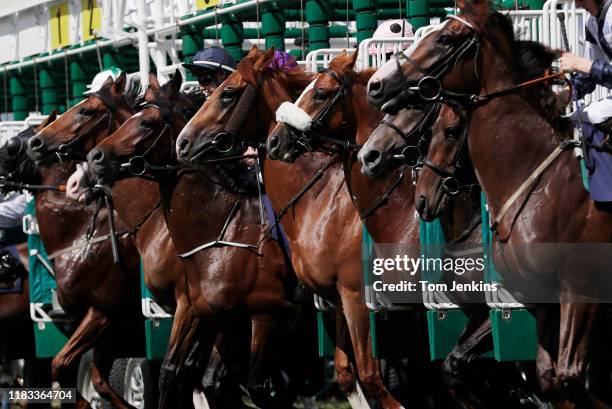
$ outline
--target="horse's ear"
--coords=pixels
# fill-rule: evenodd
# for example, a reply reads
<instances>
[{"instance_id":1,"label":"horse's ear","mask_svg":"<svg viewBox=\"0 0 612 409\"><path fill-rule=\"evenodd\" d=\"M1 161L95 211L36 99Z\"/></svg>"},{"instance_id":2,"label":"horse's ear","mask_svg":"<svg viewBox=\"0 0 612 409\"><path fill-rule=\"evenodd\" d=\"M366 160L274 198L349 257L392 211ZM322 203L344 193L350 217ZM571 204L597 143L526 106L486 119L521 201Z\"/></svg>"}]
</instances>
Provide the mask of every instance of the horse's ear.
<instances>
[{"instance_id":1,"label":"horse's ear","mask_svg":"<svg viewBox=\"0 0 612 409\"><path fill-rule=\"evenodd\" d=\"M125 88L127 80L127 76L125 72L122 72L117 78L114 82L113 89L114 93L117 95L123 95L125 91Z\"/></svg>"},{"instance_id":2,"label":"horse's ear","mask_svg":"<svg viewBox=\"0 0 612 409\"><path fill-rule=\"evenodd\" d=\"M49 115L45 119L41 124L41 128L42 126L43 128L47 126L56 120L57 118L58 113L56 109L53 109Z\"/></svg>"},{"instance_id":3,"label":"horse's ear","mask_svg":"<svg viewBox=\"0 0 612 409\"><path fill-rule=\"evenodd\" d=\"M357 61L358 56L358 52L356 49L351 56L351 59L349 63L346 68L352 70L354 70L355 65Z\"/></svg>"},{"instance_id":4,"label":"horse's ear","mask_svg":"<svg viewBox=\"0 0 612 409\"><path fill-rule=\"evenodd\" d=\"M100 88L101 89L112 89L112 86L113 88L115 82L113 78L109 75Z\"/></svg>"},{"instance_id":5,"label":"horse's ear","mask_svg":"<svg viewBox=\"0 0 612 409\"><path fill-rule=\"evenodd\" d=\"M172 76L170 88L173 95L178 95L182 82L182 76L181 72L177 69L176 70L173 77Z\"/></svg>"},{"instance_id":6,"label":"horse's ear","mask_svg":"<svg viewBox=\"0 0 612 409\"><path fill-rule=\"evenodd\" d=\"M275 51L274 47L270 47L262 56L258 58L257 62L254 65L256 70L259 71L263 69L274 59L275 55Z\"/></svg>"},{"instance_id":7,"label":"horse's ear","mask_svg":"<svg viewBox=\"0 0 612 409\"><path fill-rule=\"evenodd\" d=\"M153 88L153 90L157 91L160 87L160 86L156 73L152 72L150 72L149 75L149 87Z\"/></svg>"}]
</instances>

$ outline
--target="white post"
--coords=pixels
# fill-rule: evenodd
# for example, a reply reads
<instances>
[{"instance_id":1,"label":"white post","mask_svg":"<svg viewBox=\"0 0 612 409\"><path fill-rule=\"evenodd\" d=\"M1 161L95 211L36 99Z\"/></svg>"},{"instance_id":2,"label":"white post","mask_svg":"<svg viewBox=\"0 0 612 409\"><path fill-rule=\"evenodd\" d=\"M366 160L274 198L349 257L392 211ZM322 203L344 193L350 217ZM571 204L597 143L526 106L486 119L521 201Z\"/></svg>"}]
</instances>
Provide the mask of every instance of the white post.
<instances>
[{"instance_id":1,"label":"white post","mask_svg":"<svg viewBox=\"0 0 612 409\"><path fill-rule=\"evenodd\" d=\"M141 84L144 90L148 85L148 80L150 68L148 45L148 36L146 32L146 9L145 0L138 0L137 7L137 17L138 19L136 36L138 41L139 61L139 69Z\"/></svg>"}]
</instances>

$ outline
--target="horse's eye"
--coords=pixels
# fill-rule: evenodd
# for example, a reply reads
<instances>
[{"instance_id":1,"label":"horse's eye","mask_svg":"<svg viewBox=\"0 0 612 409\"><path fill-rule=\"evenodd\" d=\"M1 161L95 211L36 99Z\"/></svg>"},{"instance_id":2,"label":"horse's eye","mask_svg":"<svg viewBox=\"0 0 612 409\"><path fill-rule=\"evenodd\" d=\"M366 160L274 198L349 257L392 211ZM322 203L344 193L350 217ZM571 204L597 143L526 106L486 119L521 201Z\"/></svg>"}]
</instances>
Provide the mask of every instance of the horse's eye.
<instances>
[{"instance_id":1,"label":"horse's eye","mask_svg":"<svg viewBox=\"0 0 612 409\"><path fill-rule=\"evenodd\" d=\"M93 109L83 107L79 110L79 114L83 116L92 116L94 115L96 111Z\"/></svg>"},{"instance_id":2,"label":"horse's eye","mask_svg":"<svg viewBox=\"0 0 612 409\"><path fill-rule=\"evenodd\" d=\"M438 38L437 42L443 45L449 45L453 43L453 37L450 35L442 35Z\"/></svg>"},{"instance_id":3,"label":"horse's eye","mask_svg":"<svg viewBox=\"0 0 612 409\"><path fill-rule=\"evenodd\" d=\"M146 119L141 122L141 127L145 128L146 129L152 129L154 125L153 121L147 120Z\"/></svg>"},{"instance_id":4,"label":"horse's eye","mask_svg":"<svg viewBox=\"0 0 612 409\"><path fill-rule=\"evenodd\" d=\"M234 89L226 88L221 94L221 100L224 102L228 103L233 101L235 97L236 94Z\"/></svg>"},{"instance_id":5,"label":"horse's eye","mask_svg":"<svg viewBox=\"0 0 612 409\"><path fill-rule=\"evenodd\" d=\"M445 133L446 138L452 140L458 140L461 134L461 126L459 125L453 125L455 126L450 126L446 128Z\"/></svg>"},{"instance_id":6,"label":"horse's eye","mask_svg":"<svg viewBox=\"0 0 612 409\"><path fill-rule=\"evenodd\" d=\"M321 101L325 100L327 96L327 92L326 91L321 89L317 89L313 94L312 99L316 101Z\"/></svg>"}]
</instances>

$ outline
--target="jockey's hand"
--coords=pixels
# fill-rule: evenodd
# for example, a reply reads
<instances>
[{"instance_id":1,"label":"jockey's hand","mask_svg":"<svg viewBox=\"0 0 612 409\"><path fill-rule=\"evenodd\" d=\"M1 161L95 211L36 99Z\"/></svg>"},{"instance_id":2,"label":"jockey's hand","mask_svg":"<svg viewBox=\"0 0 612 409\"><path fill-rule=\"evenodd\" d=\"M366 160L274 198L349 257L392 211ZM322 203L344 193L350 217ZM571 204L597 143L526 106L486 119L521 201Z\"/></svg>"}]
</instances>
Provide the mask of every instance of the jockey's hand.
<instances>
[{"instance_id":1,"label":"jockey's hand","mask_svg":"<svg viewBox=\"0 0 612 409\"><path fill-rule=\"evenodd\" d=\"M572 53L566 52L561 55L560 61L561 65L561 71L568 73L580 72L585 73L589 73L592 65L592 61L581 57Z\"/></svg>"},{"instance_id":2,"label":"jockey's hand","mask_svg":"<svg viewBox=\"0 0 612 409\"><path fill-rule=\"evenodd\" d=\"M560 111L564 111L566 107L571 101L570 97L571 95L571 91L569 87L565 85L565 87L556 93L556 95L557 109Z\"/></svg>"}]
</instances>

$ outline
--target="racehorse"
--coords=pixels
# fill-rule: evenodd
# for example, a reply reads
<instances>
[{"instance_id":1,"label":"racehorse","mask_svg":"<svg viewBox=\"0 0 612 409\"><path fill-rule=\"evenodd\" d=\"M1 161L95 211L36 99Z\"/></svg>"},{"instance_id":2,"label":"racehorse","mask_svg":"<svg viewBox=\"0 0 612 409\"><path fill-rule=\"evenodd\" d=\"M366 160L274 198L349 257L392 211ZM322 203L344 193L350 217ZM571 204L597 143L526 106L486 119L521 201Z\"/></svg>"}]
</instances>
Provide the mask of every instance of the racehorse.
<instances>
[{"instance_id":1,"label":"racehorse","mask_svg":"<svg viewBox=\"0 0 612 409\"><path fill-rule=\"evenodd\" d=\"M555 407L610 407L586 390L584 379L590 351L598 339L593 336L602 313L600 304L584 303L577 294L593 294L585 281L596 279L595 273L607 269L585 251L580 255L542 257L534 243L604 243L609 241L612 216L590 200L582 184L579 165L568 151L573 147L571 129L541 104L543 96L552 101L555 97L545 83L550 75L529 83L518 55L511 24L503 15L491 11L487 0L465 5L460 14L425 36L399 70L391 66L385 67L370 81L368 94L371 102L387 108L428 98L437 99L439 94L454 100L468 113L468 131L463 139L487 201L495 237L493 249L496 265L505 277L530 285L537 282L560 283L556 300L560 305L539 305L537 317L539 342L537 363L540 385ZM418 207L424 214L435 215L435 197L430 193L436 186L424 188ZM436 164L447 171L453 171L462 155L456 155ZM457 153L458 141L447 141ZM585 269L589 272L580 277L574 273Z\"/></svg>"},{"instance_id":2,"label":"racehorse","mask_svg":"<svg viewBox=\"0 0 612 409\"><path fill-rule=\"evenodd\" d=\"M279 124L268 137L269 156L293 160L308 150L343 148L345 177L357 208L375 242L411 244L417 250L419 246L419 222L414 203L414 190L410 168L406 166L379 180L365 177L352 166L356 149L370 138L383 138L390 134L411 147L416 160L427 151L431 129L439 111L449 109L438 104L428 104L420 109L404 110L396 116L387 115L382 121L381 114L367 104L365 85L373 72L354 72L355 55L342 54L330 62L329 68L322 72L294 106L280 107L276 117L287 121ZM492 349L491 325L483 297L478 305L472 304L478 299L471 295L451 294L452 301L461 305L470 319L457 345L444 362L443 368L446 380L455 392L453 397L475 407L491 405L517 407L517 401L499 402L499 392L503 382L486 382L488 388L474 380L474 372L470 373L470 365L474 367L474 358ZM447 189L452 189L453 196L448 202L450 210L442 219L444 235L455 250L460 246L464 250L474 249L481 253L480 206L480 190L475 182L475 177L472 173L459 178L467 183L460 184L448 182ZM461 276L460 280L467 282L482 279L482 271ZM516 387L518 376L517 372L511 371L502 380ZM295 118L302 118L305 123L312 117L312 125L303 129L296 129ZM449 133L463 130L462 123L448 123ZM380 174L389 169L373 167ZM506 387L500 390L507 393L511 388ZM411 149L402 149L406 156ZM429 382L418 387L427 388Z\"/></svg>"},{"instance_id":3,"label":"racehorse","mask_svg":"<svg viewBox=\"0 0 612 409\"><path fill-rule=\"evenodd\" d=\"M0 338L0 360L19 358L25 358L27 362L24 368L24 375L27 386L50 387L50 360L42 359L36 359L35 355L34 334L32 328L32 323L29 312L30 299L29 294L28 255L27 246L18 245L19 258L22 264L19 268L15 277L21 280L21 286L17 291L6 289L0 292L0 334L4 334ZM54 112L39 125L33 125L16 135L21 138L27 138L31 136L55 119L56 113ZM6 144L0 147L0 176L7 177L5 164L9 161ZM32 383L27 383L29 378Z\"/></svg>"},{"instance_id":4,"label":"racehorse","mask_svg":"<svg viewBox=\"0 0 612 409\"><path fill-rule=\"evenodd\" d=\"M340 387L354 406L360 404L347 341L344 316L349 333L360 381L369 396L386 408L402 407L391 395L383 384L378 360L373 358L370 338L369 313L362 296L361 253L362 225L344 185L344 175L340 158L316 152L307 158L300 158L292 165L265 159L263 173L266 189L275 211L280 217L289 242L293 265L299 278L316 293L335 304L337 309L337 332L336 367ZM197 163L207 158L211 146L223 146L229 156L243 153L245 143L258 147L275 125L275 112L282 102L293 100L313 78L300 69L282 70L273 64L273 50L264 53L254 48L241 62L237 69L211 97L180 134L177 140L177 154L182 163Z\"/></svg>"},{"instance_id":5,"label":"racehorse","mask_svg":"<svg viewBox=\"0 0 612 409\"><path fill-rule=\"evenodd\" d=\"M185 125L186 119L176 108L182 78L178 70L171 81L157 89L154 82L145 96L146 104L141 112L131 118L111 136L97 145L87 156L92 171L102 180L110 183L125 176L125 169L152 177L159 183L163 208L169 229L186 271L188 296L195 312L206 325L198 334L202 357L208 357L217 333L231 329L234 314L244 308L250 315L252 329L248 389L254 402L264 407L285 407L295 396L283 396L283 390L277 390L276 398L271 398L266 381L271 374L270 359L276 354L271 348L271 335L291 312L290 273L279 245L260 224L260 207L254 175L239 158L196 167L177 166L173 148L175 137Z\"/></svg>"},{"instance_id":6,"label":"racehorse","mask_svg":"<svg viewBox=\"0 0 612 409\"><path fill-rule=\"evenodd\" d=\"M116 347L119 334L125 335L126 328L141 328L136 323L141 323L140 310L138 255L131 238L124 234L117 238L119 262L114 264L109 221L106 209L74 203L66 200L63 189L35 191L36 215L41 239L54 265L57 283L58 301L69 316L83 318L67 343L52 361L52 376L57 379L88 349L94 348L93 383L100 395L111 402L115 407L124 408L130 407L110 386L107 380L116 350L108 350ZM55 151L43 151L42 136L57 132L67 135L77 134L81 136L100 131L104 135L118 126L132 109L129 103L135 103L134 94L124 95L123 85L109 81L97 96L91 96L65 113L61 118L49 124L30 139L28 148L42 167L35 167L35 163L27 157L25 140L16 140L18 147L13 153L15 167L13 175L18 181L56 187L65 185L68 178L75 169L75 162L71 160L54 163ZM132 336L128 343L122 339L121 344L128 347L141 338ZM118 220L116 226L117 232L127 232L127 227ZM100 98L105 98L114 109L111 115ZM77 148L76 144L70 144L69 149Z\"/></svg>"}]
</instances>

